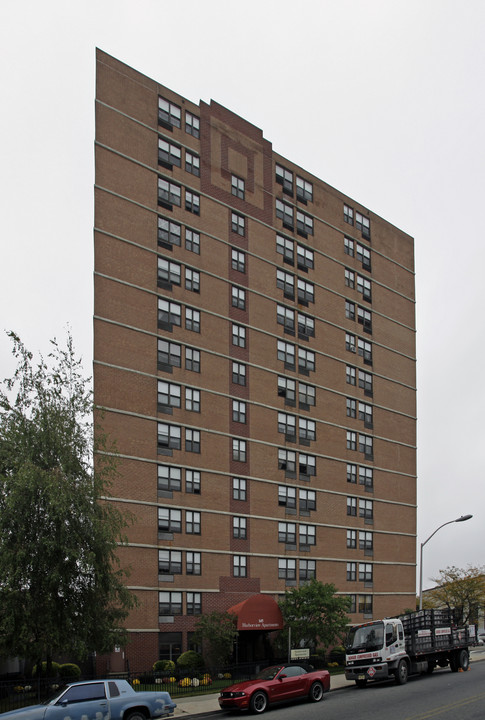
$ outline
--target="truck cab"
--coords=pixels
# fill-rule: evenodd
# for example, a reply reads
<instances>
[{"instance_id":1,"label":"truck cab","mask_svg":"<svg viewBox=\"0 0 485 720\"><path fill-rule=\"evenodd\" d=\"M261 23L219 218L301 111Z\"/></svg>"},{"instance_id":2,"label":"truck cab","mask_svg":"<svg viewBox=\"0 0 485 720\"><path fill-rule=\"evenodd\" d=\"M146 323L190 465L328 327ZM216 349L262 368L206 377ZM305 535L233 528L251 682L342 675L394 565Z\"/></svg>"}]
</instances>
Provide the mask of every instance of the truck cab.
<instances>
[{"instance_id":1,"label":"truck cab","mask_svg":"<svg viewBox=\"0 0 485 720\"><path fill-rule=\"evenodd\" d=\"M401 682L405 682L407 678L407 670L404 628L399 618L391 618L358 625L351 628L347 637L346 656L346 679L355 681L358 686L365 686L368 680L382 680L394 675L399 680L396 675L399 669Z\"/></svg>"}]
</instances>

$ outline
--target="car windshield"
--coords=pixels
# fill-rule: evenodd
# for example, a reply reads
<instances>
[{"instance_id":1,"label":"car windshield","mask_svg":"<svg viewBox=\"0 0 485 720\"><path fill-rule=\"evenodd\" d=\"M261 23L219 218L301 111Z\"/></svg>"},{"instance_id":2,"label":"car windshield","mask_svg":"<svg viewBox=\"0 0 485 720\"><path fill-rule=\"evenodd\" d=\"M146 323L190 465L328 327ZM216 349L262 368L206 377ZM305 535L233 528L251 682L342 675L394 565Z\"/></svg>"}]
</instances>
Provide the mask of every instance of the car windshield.
<instances>
[{"instance_id":1,"label":"car windshield","mask_svg":"<svg viewBox=\"0 0 485 720\"><path fill-rule=\"evenodd\" d=\"M382 648L384 640L384 626L382 622L377 622L367 625L354 627L349 632L347 643L347 652L357 652L374 651Z\"/></svg>"},{"instance_id":2,"label":"car windshield","mask_svg":"<svg viewBox=\"0 0 485 720\"><path fill-rule=\"evenodd\" d=\"M63 683L57 686L52 686L52 691L46 700L43 700L41 704L47 705L48 704L60 697L61 694L67 689L68 685Z\"/></svg>"},{"instance_id":3,"label":"car windshield","mask_svg":"<svg viewBox=\"0 0 485 720\"><path fill-rule=\"evenodd\" d=\"M255 679L264 680L270 680L274 679L283 666L273 666L264 669L258 673L255 677Z\"/></svg>"}]
</instances>

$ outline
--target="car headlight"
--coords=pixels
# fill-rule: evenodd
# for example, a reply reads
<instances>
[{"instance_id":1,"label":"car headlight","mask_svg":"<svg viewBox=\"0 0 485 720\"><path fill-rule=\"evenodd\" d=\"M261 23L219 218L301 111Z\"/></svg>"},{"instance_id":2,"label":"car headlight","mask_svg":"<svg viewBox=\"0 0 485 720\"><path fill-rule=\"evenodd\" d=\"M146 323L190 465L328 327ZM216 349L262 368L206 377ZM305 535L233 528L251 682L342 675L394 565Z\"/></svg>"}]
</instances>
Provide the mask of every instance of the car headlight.
<instances>
[{"instance_id":1,"label":"car headlight","mask_svg":"<svg viewBox=\"0 0 485 720\"><path fill-rule=\"evenodd\" d=\"M231 692L226 695L227 696L232 698L236 698L243 697L247 694L244 692Z\"/></svg>"}]
</instances>

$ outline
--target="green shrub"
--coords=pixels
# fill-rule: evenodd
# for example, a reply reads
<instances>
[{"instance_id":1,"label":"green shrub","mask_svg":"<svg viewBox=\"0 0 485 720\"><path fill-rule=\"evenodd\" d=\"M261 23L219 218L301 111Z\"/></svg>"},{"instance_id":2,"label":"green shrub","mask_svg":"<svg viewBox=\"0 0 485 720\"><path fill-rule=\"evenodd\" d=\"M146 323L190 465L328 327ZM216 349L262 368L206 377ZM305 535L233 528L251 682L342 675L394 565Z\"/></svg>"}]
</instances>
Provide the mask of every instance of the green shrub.
<instances>
[{"instance_id":1,"label":"green shrub","mask_svg":"<svg viewBox=\"0 0 485 720\"><path fill-rule=\"evenodd\" d=\"M64 663L59 666L59 676L64 679L72 679L78 680L81 675L81 670L77 664L71 663Z\"/></svg>"},{"instance_id":2,"label":"green shrub","mask_svg":"<svg viewBox=\"0 0 485 720\"><path fill-rule=\"evenodd\" d=\"M337 663L340 665L345 665L345 648L342 646L335 646L329 654L328 658L329 662Z\"/></svg>"},{"instance_id":3,"label":"green shrub","mask_svg":"<svg viewBox=\"0 0 485 720\"><path fill-rule=\"evenodd\" d=\"M51 664L51 677L57 677L59 673L60 664L53 662ZM41 677L47 677L47 663L45 660L41 665ZM37 667L35 664L32 670L32 677L36 676L37 671Z\"/></svg>"},{"instance_id":4,"label":"green shrub","mask_svg":"<svg viewBox=\"0 0 485 720\"><path fill-rule=\"evenodd\" d=\"M157 660L153 665L153 672L158 673L166 672L173 673L176 667L174 662L170 660Z\"/></svg>"},{"instance_id":5,"label":"green shrub","mask_svg":"<svg viewBox=\"0 0 485 720\"><path fill-rule=\"evenodd\" d=\"M204 668L204 662L202 656L198 653L192 650L190 650L181 654L178 659L177 662L178 667L183 670L191 669L192 670L198 670Z\"/></svg>"}]
</instances>

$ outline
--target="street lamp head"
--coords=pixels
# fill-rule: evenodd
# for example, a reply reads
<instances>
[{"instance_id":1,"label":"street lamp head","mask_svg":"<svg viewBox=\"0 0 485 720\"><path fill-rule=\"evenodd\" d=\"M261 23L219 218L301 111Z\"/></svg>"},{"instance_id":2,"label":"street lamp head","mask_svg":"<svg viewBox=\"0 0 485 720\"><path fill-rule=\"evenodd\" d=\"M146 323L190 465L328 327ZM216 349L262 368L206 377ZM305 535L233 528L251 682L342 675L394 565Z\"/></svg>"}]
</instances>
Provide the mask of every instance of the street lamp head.
<instances>
[{"instance_id":1,"label":"street lamp head","mask_svg":"<svg viewBox=\"0 0 485 720\"><path fill-rule=\"evenodd\" d=\"M454 522L461 522L466 521L472 518L474 516L470 514L467 514L456 519Z\"/></svg>"}]
</instances>

